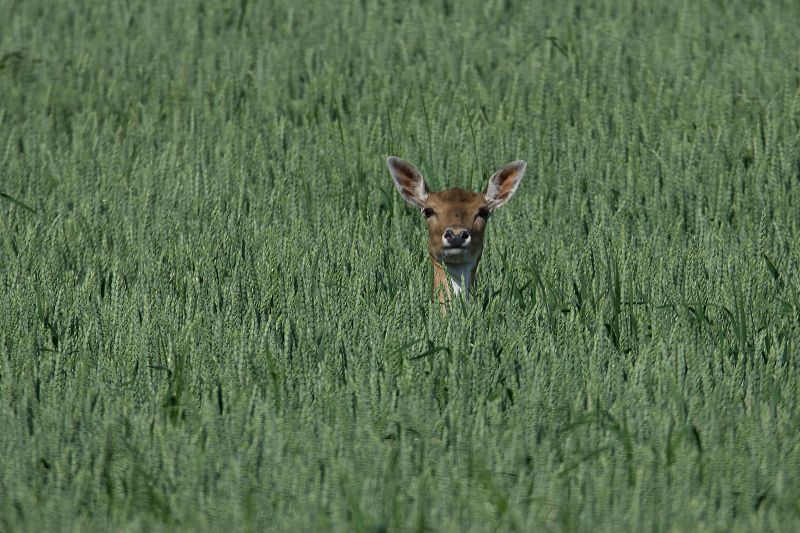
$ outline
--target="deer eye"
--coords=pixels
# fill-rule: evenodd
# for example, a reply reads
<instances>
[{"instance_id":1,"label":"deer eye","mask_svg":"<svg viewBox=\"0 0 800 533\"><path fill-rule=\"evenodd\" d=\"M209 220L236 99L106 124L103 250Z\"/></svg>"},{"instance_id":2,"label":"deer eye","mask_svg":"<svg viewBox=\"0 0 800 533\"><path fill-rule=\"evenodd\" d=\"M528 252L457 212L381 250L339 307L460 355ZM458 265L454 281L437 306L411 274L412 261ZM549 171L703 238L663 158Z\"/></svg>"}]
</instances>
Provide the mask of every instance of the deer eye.
<instances>
[{"instance_id":1,"label":"deer eye","mask_svg":"<svg viewBox=\"0 0 800 533\"><path fill-rule=\"evenodd\" d=\"M476 218L479 217L483 218L485 220L489 218L490 212L489 210L485 208L481 208L476 215Z\"/></svg>"},{"instance_id":2,"label":"deer eye","mask_svg":"<svg viewBox=\"0 0 800 533\"><path fill-rule=\"evenodd\" d=\"M422 214L427 218L429 218L437 213L431 208L427 207L422 209Z\"/></svg>"}]
</instances>

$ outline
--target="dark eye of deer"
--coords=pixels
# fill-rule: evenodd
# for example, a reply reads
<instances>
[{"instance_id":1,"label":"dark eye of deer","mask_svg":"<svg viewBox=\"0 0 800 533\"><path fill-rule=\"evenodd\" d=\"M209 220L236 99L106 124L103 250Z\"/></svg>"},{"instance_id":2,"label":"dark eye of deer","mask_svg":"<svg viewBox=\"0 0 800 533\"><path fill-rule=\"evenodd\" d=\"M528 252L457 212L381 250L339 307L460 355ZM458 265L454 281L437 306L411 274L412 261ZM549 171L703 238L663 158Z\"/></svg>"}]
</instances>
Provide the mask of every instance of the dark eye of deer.
<instances>
[{"instance_id":1,"label":"dark eye of deer","mask_svg":"<svg viewBox=\"0 0 800 533\"><path fill-rule=\"evenodd\" d=\"M427 218L429 218L435 214L435 211L431 208L427 207L422 210L423 215Z\"/></svg>"},{"instance_id":2,"label":"dark eye of deer","mask_svg":"<svg viewBox=\"0 0 800 533\"><path fill-rule=\"evenodd\" d=\"M490 213L487 209L483 208L480 208L476 216L476 218L478 217L482 218L486 220L489 217Z\"/></svg>"}]
</instances>

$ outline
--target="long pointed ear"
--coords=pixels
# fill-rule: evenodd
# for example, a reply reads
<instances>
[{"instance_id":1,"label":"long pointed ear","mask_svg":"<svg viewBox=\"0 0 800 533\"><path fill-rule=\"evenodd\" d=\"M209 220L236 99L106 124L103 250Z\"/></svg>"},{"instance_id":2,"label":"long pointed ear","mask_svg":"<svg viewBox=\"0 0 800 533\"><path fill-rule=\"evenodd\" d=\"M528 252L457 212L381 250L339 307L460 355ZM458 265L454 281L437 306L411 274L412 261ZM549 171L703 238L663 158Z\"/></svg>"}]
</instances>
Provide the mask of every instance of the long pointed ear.
<instances>
[{"instance_id":1,"label":"long pointed ear","mask_svg":"<svg viewBox=\"0 0 800 533\"><path fill-rule=\"evenodd\" d=\"M493 210L503 205L510 200L516 191L524 174L527 165L525 161L519 160L508 164L492 175L484 193L488 209Z\"/></svg>"},{"instance_id":2,"label":"long pointed ear","mask_svg":"<svg viewBox=\"0 0 800 533\"><path fill-rule=\"evenodd\" d=\"M399 158L392 156L387 159L387 164L396 188L403 198L409 203L421 209L423 208L428 196L429 190L420 172L411 164Z\"/></svg>"}]
</instances>

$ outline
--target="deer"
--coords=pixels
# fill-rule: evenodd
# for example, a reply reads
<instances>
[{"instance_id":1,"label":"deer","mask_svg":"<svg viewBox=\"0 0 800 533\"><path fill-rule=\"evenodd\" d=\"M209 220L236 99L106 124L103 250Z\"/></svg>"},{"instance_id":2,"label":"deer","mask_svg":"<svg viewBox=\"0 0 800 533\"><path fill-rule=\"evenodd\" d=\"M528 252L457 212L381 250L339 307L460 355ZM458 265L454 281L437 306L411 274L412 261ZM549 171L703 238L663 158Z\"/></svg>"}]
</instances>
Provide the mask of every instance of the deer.
<instances>
[{"instance_id":1,"label":"deer","mask_svg":"<svg viewBox=\"0 0 800 533\"><path fill-rule=\"evenodd\" d=\"M428 232L428 254L433 266L433 281L432 300L440 303L442 313L446 313L446 306L453 296L463 295L464 299L469 299L470 290L474 290L477 268L483 252L485 227L491 214L510 200L517 190L524 174L527 163L519 159L502 167L491 176L484 191L479 193L456 187L436 192L430 190L422 174L411 164L397 157L391 156L386 161L396 189L404 200L420 210L426 221Z\"/></svg>"}]
</instances>

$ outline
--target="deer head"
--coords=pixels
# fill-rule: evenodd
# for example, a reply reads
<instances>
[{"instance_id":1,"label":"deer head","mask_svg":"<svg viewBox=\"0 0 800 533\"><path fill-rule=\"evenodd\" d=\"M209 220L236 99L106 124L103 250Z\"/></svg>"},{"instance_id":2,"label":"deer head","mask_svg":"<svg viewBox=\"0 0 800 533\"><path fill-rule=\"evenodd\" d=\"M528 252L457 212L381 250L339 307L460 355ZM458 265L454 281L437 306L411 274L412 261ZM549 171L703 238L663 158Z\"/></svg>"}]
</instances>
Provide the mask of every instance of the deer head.
<instances>
[{"instance_id":1,"label":"deer head","mask_svg":"<svg viewBox=\"0 0 800 533\"><path fill-rule=\"evenodd\" d=\"M389 157L387 163L395 185L401 196L409 203L419 208L426 221L428 229L428 252L434 268L433 297L443 304L450 298L451 290L457 295L462 293L467 297L475 279L475 274L484 248L484 231L488 219L494 210L508 202L517 190L526 168L526 161L516 161L503 167L490 177L486 188L481 194L458 188L451 188L438 192L431 192L420 172L412 165L396 157Z\"/></svg>"}]
</instances>

